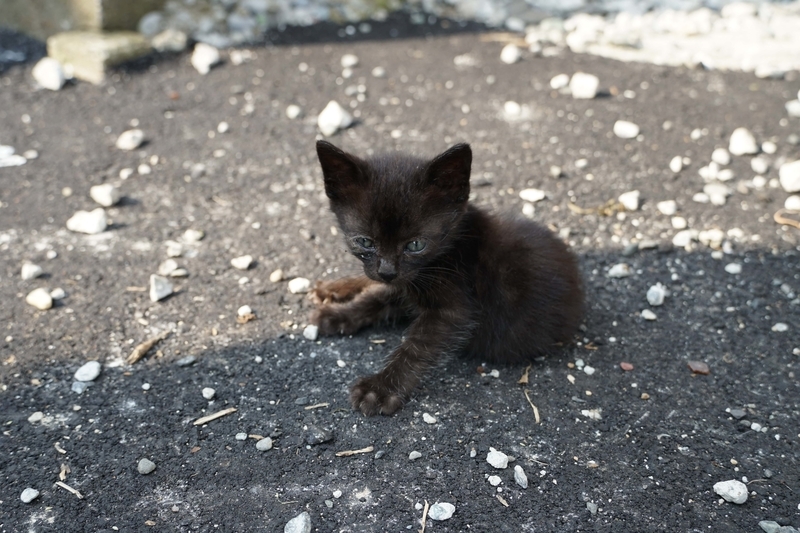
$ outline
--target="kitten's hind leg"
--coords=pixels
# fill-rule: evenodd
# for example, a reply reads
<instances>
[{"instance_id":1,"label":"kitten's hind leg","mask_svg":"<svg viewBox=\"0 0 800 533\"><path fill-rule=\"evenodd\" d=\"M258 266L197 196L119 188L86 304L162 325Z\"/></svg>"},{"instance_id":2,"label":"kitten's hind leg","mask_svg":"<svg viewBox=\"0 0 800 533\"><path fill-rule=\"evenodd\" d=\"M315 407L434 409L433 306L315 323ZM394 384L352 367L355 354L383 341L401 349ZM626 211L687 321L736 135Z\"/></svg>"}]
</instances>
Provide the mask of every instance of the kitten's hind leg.
<instances>
[{"instance_id":1,"label":"kitten's hind leg","mask_svg":"<svg viewBox=\"0 0 800 533\"><path fill-rule=\"evenodd\" d=\"M371 283L345 302L324 303L311 314L310 322L319 327L319 333L324 335L337 334L351 334L368 325L395 317L399 312L400 307L394 289L388 285L375 282Z\"/></svg>"},{"instance_id":2,"label":"kitten's hind leg","mask_svg":"<svg viewBox=\"0 0 800 533\"><path fill-rule=\"evenodd\" d=\"M318 306L320 306L331 303L340 303L349 301L370 286L379 283L364 276L352 276L329 281L319 280L309 294L312 301Z\"/></svg>"}]
</instances>

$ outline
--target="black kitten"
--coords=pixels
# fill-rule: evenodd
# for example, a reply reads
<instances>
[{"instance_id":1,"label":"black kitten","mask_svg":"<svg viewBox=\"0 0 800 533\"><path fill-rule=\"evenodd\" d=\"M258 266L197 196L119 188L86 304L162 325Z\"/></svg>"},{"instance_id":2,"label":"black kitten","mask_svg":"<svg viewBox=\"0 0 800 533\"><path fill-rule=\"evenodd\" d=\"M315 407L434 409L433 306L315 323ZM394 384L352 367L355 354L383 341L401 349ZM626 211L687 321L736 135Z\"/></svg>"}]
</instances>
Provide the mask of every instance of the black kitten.
<instances>
[{"instance_id":1,"label":"black kitten","mask_svg":"<svg viewBox=\"0 0 800 533\"><path fill-rule=\"evenodd\" d=\"M403 343L393 351L381 372L359 379L352 387L350 397L353 407L368 415L393 413L400 408L426 372L450 354L463 353L484 361L519 362L547 352L560 343L570 342L583 315L583 290L576 259L565 244L544 227L529 221L498 218L468 204L472 152L468 144L458 144L430 161L404 155L390 155L362 160L324 141L318 141L317 151L323 172L326 193L352 253L362 261L366 275L317 284L311 295L318 307L310 318L322 334L350 334L377 321L405 316L413 319Z\"/></svg>"}]
</instances>

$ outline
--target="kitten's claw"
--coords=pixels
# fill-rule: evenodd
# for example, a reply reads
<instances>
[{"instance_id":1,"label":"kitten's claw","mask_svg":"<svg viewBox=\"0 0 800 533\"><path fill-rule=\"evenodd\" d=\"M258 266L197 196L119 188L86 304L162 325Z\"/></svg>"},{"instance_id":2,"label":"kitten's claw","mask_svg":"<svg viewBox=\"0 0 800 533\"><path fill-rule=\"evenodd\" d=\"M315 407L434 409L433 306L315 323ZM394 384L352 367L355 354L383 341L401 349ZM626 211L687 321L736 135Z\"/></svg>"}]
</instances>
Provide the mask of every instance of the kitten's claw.
<instances>
[{"instance_id":1,"label":"kitten's claw","mask_svg":"<svg viewBox=\"0 0 800 533\"><path fill-rule=\"evenodd\" d=\"M366 416L373 416L378 414L387 415L392 415L402 407L405 401L397 392L386 385L382 377L378 374L370 376L359 378L356 383L352 386L350 394L350 400L354 409L359 410Z\"/></svg>"},{"instance_id":2,"label":"kitten's claw","mask_svg":"<svg viewBox=\"0 0 800 533\"><path fill-rule=\"evenodd\" d=\"M352 324L345 312L338 310L334 310L329 306L323 305L318 309L314 310L311 314L309 319L311 324L316 325L319 329L319 333L323 335L350 334L355 333L359 328Z\"/></svg>"}]
</instances>

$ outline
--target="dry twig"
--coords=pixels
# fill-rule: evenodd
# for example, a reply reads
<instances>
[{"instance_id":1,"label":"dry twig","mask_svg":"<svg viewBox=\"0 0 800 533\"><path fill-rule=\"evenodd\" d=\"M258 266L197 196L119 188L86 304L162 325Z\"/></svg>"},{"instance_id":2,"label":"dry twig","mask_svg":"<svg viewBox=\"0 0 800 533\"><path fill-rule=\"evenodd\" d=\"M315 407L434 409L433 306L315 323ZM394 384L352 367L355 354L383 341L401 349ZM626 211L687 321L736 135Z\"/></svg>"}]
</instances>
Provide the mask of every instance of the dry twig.
<instances>
[{"instance_id":1,"label":"dry twig","mask_svg":"<svg viewBox=\"0 0 800 533\"><path fill-rule=\"evenodd\" d=\"M529 372L532 366L533 365L528 365L525 369L524 373L518 381L517 384L524 385L525 385L529 383Z\"/></svg>"},{"instance_id":2,"label":"dry twig","mask_svg":"<svg viewBox=\"0 0 800 533\"><path fill-rule=\"evenodd\" d=\"M237 409L232 407L217 412L207 416L198 419L192 424L196 426L202 425L237 411Z\"/></svg>"},{"instance_id":3,"label":"dry twig","mask_svg":"<svg viewBox=\"0 0 800 533\"><path fill-rule=\"evenodd\" d=\"M531 407L532 407L536 423L539 424L540 422L540 417L538 409L532 402L530 398L529 399L528 389L524 389L524 393L527 400Z\"/></svg>"},{"instance_id":4,"label":"dry twig","mask_svg":"<svg viewBox=\"0 0 800 533\"><path fill-rule=\"evenodd\" d=\"M501 496L498 493L496 496L500 503L506 507L509 507L509 505L505 499Z\"/></svg>"},{"instance_id":5,"label":"dry twig","mask_svg":"<svg viewBox=\"0 0 800 533\"><path fill-rule=\"evenodd\" d=\"M304 410L310 410L319 408L328 407L330 403L326 402L316 404L304 407Z\"/></svg>"},{"instance_id":6,"label":"dry twig","mask_svg":"<svg viewBox=\"0 0 800 533\"><path fill-rule=\"evenodd\" d=\"M426 524L429 507L427 500L425 500L423 511L423 514L421 520L421 529L417 531L419 532L417 533L425 533Z\"/></svg>"},{"instance_id":7,"label":"dry twig","mask_svg":"<svg viewBox=\"0 0 800 533\"><path fill-rule=\"evenodd\" d=\"M83 495L80 492L66 484L61 481L57 481L55 484L62 488L63 488L79 498L79 499L83 499Z\"/></svg>"},{"instance_id":8,"label":"dry twig","mask_svg":"<svg viewBox=\"0 0 800 533\"><path fill-rule=\"evenodd\" d=\"M338 457L346 457L358 454L369 453L374 450L374 446L369 446L363 449L355 450L349 450L337 452L334 454Z\"/></svg>"},{"instance_id":9,"label":"dry twig","mask_svg":"<svg viewBox=\"0 0 800 533\"><path fill-rule=\"evenodd\" d=\"M794 213L783 208L781 208L774 214L773 218L775 222L779 224L792 226L796 228L800 229L800 220L797 220L783 216L787 213Z\"/></svg>"},{"instance_id":10,"label":"dry twig","mask_svg":"<svg viewBox=\"0 0 800 533\"><path fill-rule=\"evenodd\" d=\"M137 345L127 359L126 362L132 365L142 358L151 348L161 341L167 338L171 333L168 329L158 335Z\"/></svg>"}]
</instances>

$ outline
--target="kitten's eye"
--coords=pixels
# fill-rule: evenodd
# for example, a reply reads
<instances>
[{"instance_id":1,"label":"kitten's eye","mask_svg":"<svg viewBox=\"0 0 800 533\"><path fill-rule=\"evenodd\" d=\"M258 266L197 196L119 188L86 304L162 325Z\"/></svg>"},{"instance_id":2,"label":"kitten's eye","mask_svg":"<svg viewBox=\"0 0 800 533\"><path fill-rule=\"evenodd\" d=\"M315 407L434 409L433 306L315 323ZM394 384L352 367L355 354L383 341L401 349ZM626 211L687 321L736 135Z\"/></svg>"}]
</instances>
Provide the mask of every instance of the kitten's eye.
<instances>
[{"instance_id":1,"label":"kitten's eye","mask_svg":"<svg viewBox=\"0 0 800 533\"><path fill-rule=\"evenodd\" d=\"M373 249L374 247L374 242L370 239L366 237L356 237L354 240L359 246L365 249Z\"/></svg>"},{"instance_id":2,"label":"kitten's eye","mask_svg":"<svg viewBox=\"0 0 800 533\"><path fill-rule=\"evenodd\" d=\"M414 253L422 251L426 247L426 243L421 240L415 240L408 243L405 248L408 251Z\"/></svg>"}]
</instances>

